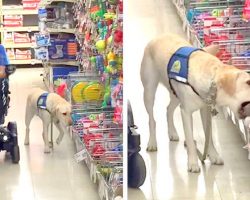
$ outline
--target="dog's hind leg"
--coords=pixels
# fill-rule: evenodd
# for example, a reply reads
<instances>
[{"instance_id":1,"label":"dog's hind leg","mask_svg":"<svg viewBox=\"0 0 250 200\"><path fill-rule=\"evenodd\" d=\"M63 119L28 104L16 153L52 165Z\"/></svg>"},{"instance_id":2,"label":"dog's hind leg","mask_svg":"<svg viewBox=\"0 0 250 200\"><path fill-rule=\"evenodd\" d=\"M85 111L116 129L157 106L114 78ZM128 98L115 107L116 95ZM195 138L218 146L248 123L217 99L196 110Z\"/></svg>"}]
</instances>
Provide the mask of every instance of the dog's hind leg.
<instances>
[{"instance_id":1,"label":"dog's hind leg","mask_svg":"<svg viewBox=\"0 0 250 200\"><path fill-rule=\"evenodd\" d=\"M204 131L205 135L205 142L204 155L203 159L205 159L207 154L207 157L208 155L210 161L212 164L221 165L224 163L222 159L219 155L214 146L213 140L212 137L212 117L208 107L205 107L200 109L201 118Z\"/></svg>"},{"instance_id":2,"label":"dog's hind leg","mask_svg":"<svg viewBox=\"0 0 250 200\"><path fill-rule=\"evenodd\" d=\"M150 135L147 148L147 151L157 151L156 130L156 123L154 118L153 111L155 96L156 91L159 81L159 77L158 72L156 68L154 68L152 58L146 53L144 56L142 63L141 73L141 77L142 83L144 87L144 101L145 107L149 117L149 127Z\"/></svg>"},{"instance_id":3,"label":"dog's hind leg","mask_svg":"<svg viewBox=\"0 0 250 200\"><path fill-rule=\"evenodd\" d=\"M170 93L170 102L167 108L167 112L166 116L167 114L168 129L168 133L170 141L179 141L179 137L176 130L174 123L174 118L173 120L174 114L174 112L176 108L180 103L178 99L174 94Z\"/></svg>"},{"instance_id":4,"label":"dog's hind leg","mask_svg":"<svg viewBox=\"0 0 250 200\"><path fill-rule=\"evenodd\" d=\"M29 100L27 100L26 109L25 117L26 133L25 138L24 145L29 145L29 138L30 128L29 130L30 123L36 112L31 108L28 106L30 106L29 104Z\"/></svg>"},{"instance_id":5,"label":"dog's hind leg","mask_svg":"<svg viewBox=\"0 0 250 200\"><path fill-rule=\"evenodd\" d=\"M48 137L48 133L49 123L51 122L46 123L43 119L43 138L45 146L44 153L50 153L50 145Z\"/></svg>"}]
</instances>

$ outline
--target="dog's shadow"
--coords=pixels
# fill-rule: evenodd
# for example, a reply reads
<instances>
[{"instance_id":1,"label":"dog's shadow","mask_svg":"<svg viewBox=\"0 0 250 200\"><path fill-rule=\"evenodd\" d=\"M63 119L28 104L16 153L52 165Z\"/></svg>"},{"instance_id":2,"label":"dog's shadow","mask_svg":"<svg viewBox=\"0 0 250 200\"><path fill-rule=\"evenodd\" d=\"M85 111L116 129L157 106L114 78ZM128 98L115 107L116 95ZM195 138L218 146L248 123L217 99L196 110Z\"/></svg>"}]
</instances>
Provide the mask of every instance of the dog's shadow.
<instances>
[{"instance_id":1,"label":"dog's shadow","mask_svg":"<svg viewBox=\"0 0 250 200\"><path fill-rule=\"evenodd\" d=\"M187 171L187 156L180 155L180 152L184 152L184 149L183 142L175 143L177 142L169 142L169 153L167 162L163 160L161 153L157 152L148 154L150 161L150 175L152 180L152 186L154 195L159 197L170 198L175 198L180 199L184 198L191 199L215 199L219 197L218 191L216 188L216 176L223 167L219 166L211 165L209 161L207 161L203 164L199 161L199 165L201 169L201 173L191 173Z\"/></svg>"},{"instance_id":2,"label":"dog's shadow","mask_svg":"<svg viewBox=\"0 0 250 200\"><path fill-rule=\"evenodd\" d=\"M201 198L215 199L218 198L219 193L216 189L216 176L223 167L219 166L211 165L209 161L205 161L204 163L199 162L199 164L201 171L200 173L191 173L187 171L187 160L179 162L177 160L179 156L176 151L178 146L183 144L169 143L169 163L171 171L173 178L173 194L182 195L179 197L194 198L194 197L198 199ZM186 163L184 166L183 163Z\"/></svg>"}]
</instances>

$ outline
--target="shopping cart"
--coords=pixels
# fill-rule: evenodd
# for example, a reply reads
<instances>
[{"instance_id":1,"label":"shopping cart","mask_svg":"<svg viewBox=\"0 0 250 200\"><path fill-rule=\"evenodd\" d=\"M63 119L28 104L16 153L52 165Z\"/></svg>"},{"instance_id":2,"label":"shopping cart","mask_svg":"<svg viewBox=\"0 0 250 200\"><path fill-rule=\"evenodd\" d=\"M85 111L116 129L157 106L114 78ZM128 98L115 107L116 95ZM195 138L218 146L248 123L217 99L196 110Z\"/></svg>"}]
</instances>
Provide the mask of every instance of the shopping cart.
<instances>
[{"instance_id":1,"label":"shopping cart","mask_svg":"<svg viewBox=\"0 0 250 200\"><path fill-rule=\"evenodd\" d=\"M140 144L140 135L136 132L136 128L137 128L134 123L132 108L131 107L130 102L128 102L128 152L128 186L134 188L138 188L144 183L146 176L146 168L145 163L142 157L139 153L140 149L141 151Z\"/></svg>"},{"instance_id":2,"label":"shopping cart","mask_svg":"<svg viewBox=\"0 0 250 200\"><path fill-rule=\"evenodd\" d=\"M9 89L9 81L8 77L15 72L15 67L10 65L6 54L5 49L1 44L0 46L0 66L5 66L6 77L4 78L0 78L0 151L6 150L9 154L10 153L12 160L13 163L18 163L20 159L20 158L17 133L17 127L16 122L9 122L7 126L7 127L3 125L5 121L5 116L7 116L7 114L9 106L10 99L9 94L10 94Z\"/></svg>"}]
</instances>

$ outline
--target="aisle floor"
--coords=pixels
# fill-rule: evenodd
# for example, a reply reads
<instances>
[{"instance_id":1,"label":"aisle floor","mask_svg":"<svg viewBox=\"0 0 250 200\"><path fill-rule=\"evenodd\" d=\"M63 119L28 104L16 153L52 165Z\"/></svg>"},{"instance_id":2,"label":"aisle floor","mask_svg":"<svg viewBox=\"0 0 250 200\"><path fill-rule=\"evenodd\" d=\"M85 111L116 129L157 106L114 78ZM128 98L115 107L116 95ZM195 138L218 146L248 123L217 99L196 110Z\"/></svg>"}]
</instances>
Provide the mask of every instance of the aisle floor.
<instances>
[{"instance_id":1,"label":"aisle floor","mask_svg":"<svg viewBox=\"0 0 250 200\"><path fill-rule=\"evenodd\" d=\"M127 96L130 100L134 111L134 118L139 128L138 130L141 135L142 148L141 153L146 163L147 171L147 176L144 185L137 189L128 189L129 200L141 200L145 199L156 200L250 200L250 162L247 158L247 151L242 148L244 144L240 137L238 130L231 122L219 117L216 118L213 123L215 143L225 162L224 166L211 166L208 161L202 166L200 162L201 173L197 174L192 174L187 172L187 154L183 144L184 137L179 109L175 114L175 122L180 138L180 142L169 142L167 131L166 116L165 109L169 101L168 93L165 88L159 86L156 96L155 108L154 111L157 124L157 129L158 151L151 153L146 152L146 147L149 135L148 124L148 118L143 104L142 87L139 74L140 66L144 48L148 41L158 35L164 33L171 32L179 35L185 37L180 19L177 15L171 0L139 0L135 1L127 1L126 8L126 19L127 21L125 29L126 33L125 44L125 61L124 65L125 73L125 88ZM194 129L195 137L200 147L204 141L199 115L195 112L195 125Z\"/></svg>"},{"instance_id":2,"label":"aisle floor","mask_svg":"<svg viewBox=\"0 0 250 200\"><path fill-rule=\"evenodd\" d=\"M18 200L22 199L29 200L82 200L82 199L95 200L99 199L96 186L90 179L88 168L83 163L77 164L73 157L76 152L74 144L69 135L65 135L62 142L59 146L55 145L53 152L49 154L44 154L44 145L42 137L42 124L39 118L35 117L31 123L30 146L24 146L25 127L24 122L26 99L29 90L33 87L43 87L42 77L39 77L43 70L40 68L30 69L19 69L10 77L11 103L11 107L6 121L16 121L18 128L20 152L20 156L21 158L19 164L12 164L10 158L6 157L5 152L0 152L0 200ZM58 132L54 129L54 141L58 134Z\"/></svg>"}]
</instances>

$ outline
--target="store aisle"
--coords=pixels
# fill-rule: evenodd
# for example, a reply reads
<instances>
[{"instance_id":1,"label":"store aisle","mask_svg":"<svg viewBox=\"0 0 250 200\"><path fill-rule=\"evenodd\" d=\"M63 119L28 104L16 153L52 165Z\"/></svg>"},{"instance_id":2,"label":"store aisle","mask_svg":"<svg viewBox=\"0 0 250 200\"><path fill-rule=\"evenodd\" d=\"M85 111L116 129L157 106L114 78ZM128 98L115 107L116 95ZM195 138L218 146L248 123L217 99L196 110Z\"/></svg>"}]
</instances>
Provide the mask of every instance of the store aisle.
<instances>
[{"instance_id":1,"label":"store aisle","mask_svg":"<svg viewBox=\"0 0 250 200\"><path fill-rule=\"evenodd\" d=\"M18 132L19 136L20 158L19 164L12 164L10 159L5 159L5 152L0 152L0 200L18 200L22 199L29 200L73 200L83 200L81 199L95 200L99 199L96 185L90 180L89 171L85 165L76 163L73 157L75 150L74 144L69 135L65 135L62 142L59 146L55 144L54 151L50 154L43 154L44 146L42 136L42 123L38 117L34 118L31 124L30 146L23 146L25 130L24 120L26 99L29 89L33 87L43 87L42 77L39 76L42 72L42 69L18 69L15 74L10 77L11 103L11 107L6 121L14 120L17 121ZM55 130L54 135L54 141L58 134Z\"/></svg>"},{"instance_id":2,"label":"store aisle","mask_svg":"<svg viewBox=\"0 0 250 200\"><path fill-rule=\"evenodd\" d=\"M180 142L169 142L167 132L167 128L165 112L169 99L167 91L160 85L156 95L155 110L154 108L157 126L158 152L146 153L146 147L149 135L148 126L148 118L144 106L142 98L142 87L139 74L140 66L140 62L143 54L143 50L148 41L156 36L165 32L171 32L179 35L185 37L181 24L171 0L139 0L137 1L127 1L126 8L126 29L125 51L124 55L125 59L125 78L127 95L131 102L132 107L134 111L134 118L139 128L138 130L141 135L141 153L145 159L147 170L147 177L143 186L139 189L128 189L128 195L130 200L141 200L145 199L156 200L222 200L232 200L230 199L245 200L250 199L250 162L247 158L247 151L242 148L243 143L239 135L238 131L231 122L218 117L214 122L214 133L215 143L225 162L225 166L212 166L207 161L201 168L201 173L197 174L191 174L187 172L187 154L183 144L184 138L180 114L178 109L175 114L175 122L180 138ZM199 147L204 140L199 117L196 112L194 130L196 139Z\"/></svg>"}]
</instances>

